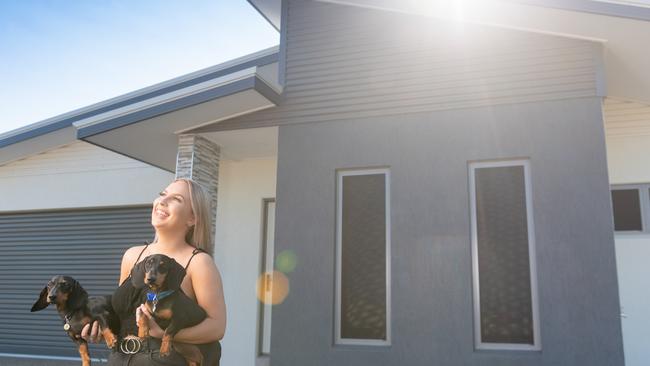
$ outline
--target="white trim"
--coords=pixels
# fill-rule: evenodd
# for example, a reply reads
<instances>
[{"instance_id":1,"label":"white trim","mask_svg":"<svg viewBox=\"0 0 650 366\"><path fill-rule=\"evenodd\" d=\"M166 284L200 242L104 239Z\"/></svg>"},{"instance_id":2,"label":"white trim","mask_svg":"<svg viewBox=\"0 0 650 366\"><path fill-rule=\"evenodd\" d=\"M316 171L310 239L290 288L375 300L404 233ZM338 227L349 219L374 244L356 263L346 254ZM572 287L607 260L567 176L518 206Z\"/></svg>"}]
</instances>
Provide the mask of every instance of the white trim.
<instances>
[{"instance_id":1,"label":"white trim","mask_svg":"<svg viewBox=\"0 0 650 366\"><path fill-rule=\"evenodd\" d=\"M22 358L33 359L51 360L74 361L81 361L81 357L74 357L52 356L35 355L27 354L0 353L0 357ZM108 359L100 358L90 358L91 361L94 362L106 363Z\"/></svg>"},{"instance_id":2,"label":"white trim","mask_svg":"<svg viewBox=\"0 0 650 366\"><path fill-rule=\"evenodd\" d=\"M541 341L539 313L535 242L532 202L532 188L530 172L530 162L526 159L519 160L475 162L469 162L469 186L471 229L472 273L473 281L474 315L474 332L475 348L479 350L541 351ZM533 324L533 345L500 343L483 343L481 337L480 306L480 299L478 257L478 247L475 188L475 168L504 167L510 166L524 166L524 181L526 201L529 258L531 289L531 297Z\"/></svg>"},{"instance_id":3,"label":"white trim","mask_svg":"<svg viewBox=\"0 0 650 366\"><path fill-rule=\"evenodd\" d=\"M276 198L262 198L260 234L260 254L258 278L265 276L275 268L274 253L274 235ZM265 318L266 309L271 316L273 310L272 299L272 288L271 293L266 295L264 301L258 301L256 321L256 366L268 366L270 363L270 352L272 321L272 316L268 317L268 324ZM264 346L266 341L268 341L269 351L265 352ZM265 332L266 326L268 326L268 334Z\"/></svg>"},{"instance_id":4,"label":"white trim","mask_svg":"<svg viewBox=\"0 0 650 366\"><path fill-rule=\"evenodd\" d=\"M379 346L391 346L391 255L390 250L391 246L390 203L390 172L389 168L370 168L368 169L353 169L355 170L341 169L336 171L337 178L336 224L336 261L335 316L335 345L356 345ZM341 290L342 264L342 232L341 228L342 222L342 184L344 176L363 175L373 175L382 173L385 177L385 215L386 231L385 235L386 249L386 340L341 338L341 298L340 294Z\"/></svg>"},{"instance_id":5,"label":"white trim","mask_svg":"<svg viewBox=\"0 0 650 366\"><path fill-rule=\"evenodd\" d=\"M203 82L164 94L131 104L80 120L73 123L73 126L78 129L84 128L104 122L108 120L166 103L211 89L228 84L256 75L257 67L254 66Z\"/></svg>"},{"instance_id":6,"label":"white trim","mask_svg":"<svg viewBox=\"0 0 650 366\"><path fill-rule=\"evenodd\" d=\"M610 185L610 192L617 190L629 190L636 189L638 192L642 229L641 231L633 230L624 230L616 231L614 221L614 231L615 235L628 236L636 236L650 233L650 184L644 183L639 184L614 184ZM613 203L613 198L612 201L612 217L614 220Z\"/></svg>"},{"instance_id":7,"label":"white trim","mask_svg":"<svg viewBox=\"0 0 650 366\"><path fill-rule=\"evenodd\" d=\"M637 1L631 0L592 0L594 1L607 3L620 5L633 6L645 8L650 8L650 2Z\"/></svg>"}]
</instances>

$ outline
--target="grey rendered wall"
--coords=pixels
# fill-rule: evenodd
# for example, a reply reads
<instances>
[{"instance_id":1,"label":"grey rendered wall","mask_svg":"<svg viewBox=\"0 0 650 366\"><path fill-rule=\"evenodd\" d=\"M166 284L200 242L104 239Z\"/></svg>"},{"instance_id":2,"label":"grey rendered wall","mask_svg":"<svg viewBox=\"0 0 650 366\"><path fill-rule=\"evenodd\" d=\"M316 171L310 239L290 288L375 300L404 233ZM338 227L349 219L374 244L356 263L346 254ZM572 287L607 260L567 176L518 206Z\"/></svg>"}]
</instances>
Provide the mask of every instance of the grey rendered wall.
<instances>
[{"instance_id":1,"label":"grey rendered wall","mask_svg":"<svg viewBox=\"0 0 650 366\"><path fill-rule=\"evenodd\" d=\"M608 177L600 98L588 98L518 104L282 126L279 130L276 242L276 252L294 250L299 261L296 270L289 274L290 294L284 302L273 309L272 366L313 365L404 365L561 366L565 365L622 366L623 358ZM542 352L474 351L468 183L468 161L511 158L530 158L531 167L542 342ZM392 274L392 347L334 346L335 230L335 169L386 166L391 170Z\"/></svg>"}]
</instances>

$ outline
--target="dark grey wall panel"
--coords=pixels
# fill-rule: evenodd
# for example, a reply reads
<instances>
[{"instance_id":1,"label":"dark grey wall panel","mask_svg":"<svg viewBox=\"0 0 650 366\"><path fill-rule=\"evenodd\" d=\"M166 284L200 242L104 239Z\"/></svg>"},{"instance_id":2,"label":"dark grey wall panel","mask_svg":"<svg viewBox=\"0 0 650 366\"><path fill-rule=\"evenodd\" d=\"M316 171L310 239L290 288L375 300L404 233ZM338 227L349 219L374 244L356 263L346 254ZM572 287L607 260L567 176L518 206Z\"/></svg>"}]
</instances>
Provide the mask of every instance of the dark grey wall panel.
<instances>
[{"instance_id":1,"label":"dark grey wall panel","mask_svg":"<svg viewBox=\"0 0 650 366\"><path fill-rule=\"evenodd\" d=\"M121 258L126 248L153 240L153 228L150 221L151 206L48 211L36 211L17 213L0 213L0 353L10 353L78 357L77 349L63 330L61 319L53 306L31 314L30 309L48 280L55 275L69 275L78 280L90 295L112 294L119 280ZM105 357L107 353L106 345L91 345L91 357Z\"/></svg>"},{"instance_id":2,"label":"dark grey wall panel","mask_svg":"<svg viewBox=\"0 0 650 366\"><path fill-rule=\"evenodd\" d=\"M576 366L623 366L623 354L611 207L600 98L587 98L399 115L284 126L279 128L276 240L276 251L293 250L300 264L289 276L291 290L287 299L273 310L271 361L272 366L315 365ZM530 159L533 215L535 235L542 351L475 351L474 346L468 168L469 161L522 158ZM336 168L389 167L391 174L391 218L392 346L384 347L334 345L334 332Z\"/></svg>"},{"instance_id":3,"label":"dark grey wall panel","mask_svg":"<svg viewBox=\"0 0 650 366\"><path fill-rule=\"evenodd\" d=\"M600 45L594 42L466 23L461 25L439 19L338 4L310 1L288 1L286 39L286 77L281 105L277 107L221 122L205 129L227 129L347 119L355 117L365 117L547 100L556 100L597 95L597 71L600 60Z\"/></svg>"}]
</instances>

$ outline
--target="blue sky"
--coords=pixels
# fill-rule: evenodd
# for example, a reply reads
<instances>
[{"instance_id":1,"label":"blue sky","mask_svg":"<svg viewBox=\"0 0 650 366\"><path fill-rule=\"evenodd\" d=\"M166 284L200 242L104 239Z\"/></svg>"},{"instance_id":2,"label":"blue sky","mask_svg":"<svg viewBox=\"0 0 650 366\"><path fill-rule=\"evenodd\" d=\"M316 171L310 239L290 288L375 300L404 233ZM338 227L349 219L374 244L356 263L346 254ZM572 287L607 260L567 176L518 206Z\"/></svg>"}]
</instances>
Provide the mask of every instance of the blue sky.
<instances>
[{"instance_id":1,"label":"blue sky","mask_svg":"<svg viewBox=\"0 0 650 366\"><path fill-rule=\"evenodd\" d=\"M245 0L92 0L22 0L18 1L0 1L0 133L4 132L210 66L278 44L280 34Z\"/></svg>"}]
</instances>

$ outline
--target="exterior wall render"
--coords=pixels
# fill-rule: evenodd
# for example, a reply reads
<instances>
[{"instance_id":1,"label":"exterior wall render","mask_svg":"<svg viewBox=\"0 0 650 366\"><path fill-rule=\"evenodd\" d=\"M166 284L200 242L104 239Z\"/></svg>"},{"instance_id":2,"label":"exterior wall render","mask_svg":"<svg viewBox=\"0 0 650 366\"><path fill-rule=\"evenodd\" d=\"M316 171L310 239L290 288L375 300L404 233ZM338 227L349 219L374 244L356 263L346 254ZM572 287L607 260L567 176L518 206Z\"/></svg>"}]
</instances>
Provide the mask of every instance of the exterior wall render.
<instances>
[{"instance_id":1,"label":"exterior wall render","mask_svg":"<svg viewBox=\"0 0 650 366\"><path fill-rule=\"evenodd\" d=\"M256 364L256 347L258 338L259 301L257 297L256 287L260 269L263 199L275 197L277 160L273 158L260 159L220 160L219 185L219 204L217 208L217 223L215 239L215 261L222 275L227 314L227 328L222 344L223 351L221 365L246 365L251 366Z\"/></svg>"},{"instance_id":2,"label":"exterior wall render","mask_svg":"<svg viewBox=\"0 0 650 366\"><path fill-rule=\"evenodd\" d=\"M610 198L600 97L443 111L285 126L280 127L279 140L276 233L276 251L293 250L299 260L297 269L289 276L291 291L285 302L274 309L272 335L271 364L275 366L304 364L379 365L554 365L623 365L623 350ZM530 162L537 265L542 352L475 351L473 337L472 294L467 162L484 160L529 158ZM392 278L392 343L391 347L334 346L335 169L388 166L391 172Z\"/></svg>"}]
</instances>

